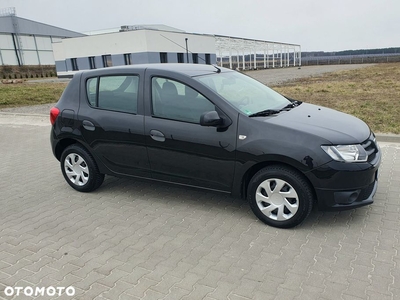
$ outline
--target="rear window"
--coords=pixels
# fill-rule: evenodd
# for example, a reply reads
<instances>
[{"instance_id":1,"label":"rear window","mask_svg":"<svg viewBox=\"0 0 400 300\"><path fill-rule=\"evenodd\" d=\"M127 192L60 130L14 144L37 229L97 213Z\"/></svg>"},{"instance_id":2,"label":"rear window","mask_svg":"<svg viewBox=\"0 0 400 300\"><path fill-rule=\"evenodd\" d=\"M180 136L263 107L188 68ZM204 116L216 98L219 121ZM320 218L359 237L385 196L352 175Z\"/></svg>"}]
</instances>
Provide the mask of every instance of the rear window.
<instances>
[{"instance_id":1,"label":"rear window","mask_svg":"<svg viewBox=\"0 0 400 300\"><path fill-rule=\"evenodd\" d=\"M108 76L96 77L88 79L86 84L86 88L89 104L93 107L109 110L131 113L137 113L137 105L138 91L139 77L134 75L122 75L120 76Z\"/></svg>"}]
</instances>

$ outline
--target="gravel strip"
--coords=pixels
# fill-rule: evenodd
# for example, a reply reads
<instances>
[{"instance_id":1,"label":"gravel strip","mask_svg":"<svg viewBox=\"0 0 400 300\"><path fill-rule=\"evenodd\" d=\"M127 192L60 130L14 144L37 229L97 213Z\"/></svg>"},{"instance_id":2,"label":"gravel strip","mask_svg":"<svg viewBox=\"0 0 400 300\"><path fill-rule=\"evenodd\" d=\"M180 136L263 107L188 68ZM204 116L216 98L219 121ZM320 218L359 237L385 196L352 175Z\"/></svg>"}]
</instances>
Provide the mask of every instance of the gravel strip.
<instances>
[{"instance_id":1,"label":"gravel strip","mask_svg":"<svg viewBox=\"0 0 400 300\"><path fill-rule=\"evenodd\" d=\"M50 104L44 104L40 105L26 106L14 108L5 108L0 110L0 112L11 113L26 114L30 114L49 115L50 110L55 104L56 103L52 103Z\"/></svg>"}]
</instances>

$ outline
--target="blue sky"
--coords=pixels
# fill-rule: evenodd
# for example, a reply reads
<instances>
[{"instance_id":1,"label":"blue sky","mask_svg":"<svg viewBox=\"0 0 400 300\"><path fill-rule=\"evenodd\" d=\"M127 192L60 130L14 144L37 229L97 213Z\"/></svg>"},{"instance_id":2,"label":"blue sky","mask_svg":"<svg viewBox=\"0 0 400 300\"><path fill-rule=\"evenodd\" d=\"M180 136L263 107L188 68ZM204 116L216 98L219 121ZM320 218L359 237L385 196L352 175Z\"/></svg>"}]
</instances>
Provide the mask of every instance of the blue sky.
<instances>
[{"instance_id":1,"label":"blue sky","mask_svg":"<svg viewBox=\"0 0 400 300\"><path fill-rule=\"evenodd\" d=\"M394 0L284 0L249 0L245 1L231 0L222 1L218 0L185 1L179 0L117 0L113 1L105 0L0 0L0 8L16 7L18 16L80 32L118 27L122 25L151 24L165 24L190 32L226 35L300 44L303 51L332 51L352 49L364 49L388 47L400 47L400 0Z\"/></svg>"}]
</instances>

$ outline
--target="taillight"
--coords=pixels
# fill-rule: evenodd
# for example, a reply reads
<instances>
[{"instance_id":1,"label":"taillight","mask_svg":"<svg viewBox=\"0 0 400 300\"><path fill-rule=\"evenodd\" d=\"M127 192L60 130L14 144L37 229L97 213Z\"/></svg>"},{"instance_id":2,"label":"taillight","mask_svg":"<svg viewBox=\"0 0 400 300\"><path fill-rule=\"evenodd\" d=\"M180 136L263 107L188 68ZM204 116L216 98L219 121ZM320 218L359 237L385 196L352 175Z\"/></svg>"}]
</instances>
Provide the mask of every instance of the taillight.
<instances>
[{"instance_id":1,"label":"taillight","mask_svg":"<svg viewBox=\"0 0 400 300\"><path fill-rule=\"evenodd\" d=\"M51 107L50 114L50 121L53 126L55 122L60 112L60 111L57 107L53 107L52 109Z\"/></svg>"}]
</instances>

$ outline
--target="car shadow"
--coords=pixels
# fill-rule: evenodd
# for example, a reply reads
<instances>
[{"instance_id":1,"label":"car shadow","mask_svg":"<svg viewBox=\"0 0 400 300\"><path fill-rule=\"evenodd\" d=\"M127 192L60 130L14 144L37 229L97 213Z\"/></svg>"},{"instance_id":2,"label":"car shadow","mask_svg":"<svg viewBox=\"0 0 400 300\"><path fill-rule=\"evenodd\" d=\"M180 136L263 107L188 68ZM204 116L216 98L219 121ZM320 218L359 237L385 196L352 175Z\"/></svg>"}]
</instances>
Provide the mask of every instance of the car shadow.
<instances>
[{"instance_id":1,"label":"car shadow","mask_svg":"<svg viewBox=\"0 0 400 300\"><path fill-rule=\"evenodd\" d=\"M107 198L111 201L115 201L120 198L126 201L133 201L137 199L149 201L154 201L155 206L158 201L162 201L174 207L182 206L182 208L189 206L192 210L196 211L209 212L215 210L224 210L226 213L235 215L240 220L250 222L258 222L261 226L265 226L253 213L246 200L233 197L226 193L167 183L137 178L119 178L110 176L106 176L104 183L95 193L101 194L103 199ZM307 219L301 224L296 227L296 230L311 230L326 231L336 227L363 226L365 218L368 208L366 207L344 211L334 212L320 212L315 205Z\"/></svg>"},{"instance_id":2,"label":"car shadow","mask_svg":"<svg viewBox=\"0 0 400 300\"><path fill-rule=\"evenodd\" d=\"M253 214L246 200L232 197L230 194L216 191L175 184L137 178L119 178L110 176L106 176L104 183L95 193L101 194L103 198L109 195L111 199L116 199L120 196L128 201L139 199L157 202L162 201L172 206L189 205L193 210L210 211L217 209L222 209L239 216L237 217L258 220Z\"/></svg>"}]
</instances>

